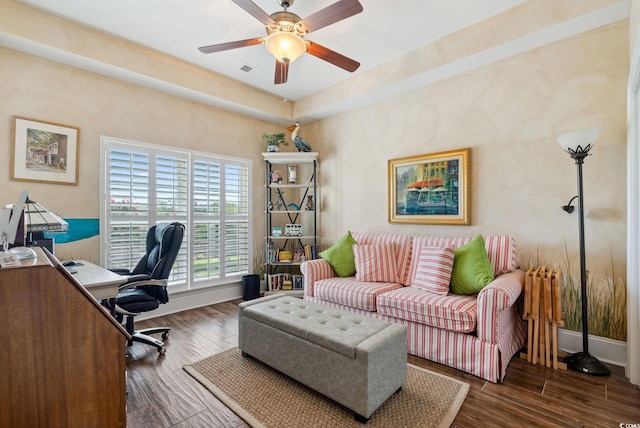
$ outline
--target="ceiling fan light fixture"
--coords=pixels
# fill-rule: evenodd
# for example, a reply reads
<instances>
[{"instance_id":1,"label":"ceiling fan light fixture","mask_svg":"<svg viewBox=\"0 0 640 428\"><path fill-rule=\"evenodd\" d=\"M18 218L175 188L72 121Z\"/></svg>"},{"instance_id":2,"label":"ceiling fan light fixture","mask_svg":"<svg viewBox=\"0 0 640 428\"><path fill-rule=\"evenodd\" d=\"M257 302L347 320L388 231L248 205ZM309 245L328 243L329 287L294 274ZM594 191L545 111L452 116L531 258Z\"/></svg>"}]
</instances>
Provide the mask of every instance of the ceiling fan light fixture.
<instances>
[{"instance_id":1,"label":"ceiling fan light fixture","mask_svg":"<svg viewBox=\"0 0 640 428\"><path fill-rule=\"evenodd\" d=\"M300 36L294 33L285 31L273 31L265 38L265 44L266 48L278 61L291 63L305 52L306 52L306 43Z\"/></svg>"}]
</instances>

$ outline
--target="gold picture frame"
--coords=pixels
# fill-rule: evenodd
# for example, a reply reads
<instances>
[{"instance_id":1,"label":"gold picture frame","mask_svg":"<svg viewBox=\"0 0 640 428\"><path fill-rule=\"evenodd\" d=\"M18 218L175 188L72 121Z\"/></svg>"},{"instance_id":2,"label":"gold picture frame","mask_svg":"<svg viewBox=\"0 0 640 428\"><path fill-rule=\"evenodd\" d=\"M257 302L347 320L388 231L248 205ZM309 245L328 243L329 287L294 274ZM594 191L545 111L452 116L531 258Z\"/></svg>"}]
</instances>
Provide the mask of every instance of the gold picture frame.
<instances>
[{"instance_id":1,"label":"gold picture frame","mask_svg":"<svg viewBox=\"0 0 640 428\"><path fill-rule=\"evenodd\" d=\"M12 139L10 174L10 180L40 182L57 184L78 185L78 154L79 128L72 126L17 116L13 116Z\"/></svg>"},{"instance_id":2,"label":"gold picture frame","mask_svg":"<svg viewBox=\"0 0 640 428\"><path fill-rule=\"evenodd\" d=\"M388 223L410 224L470 225L470 148L455 150L388 160Z\"/></svg>"}]
</instances>

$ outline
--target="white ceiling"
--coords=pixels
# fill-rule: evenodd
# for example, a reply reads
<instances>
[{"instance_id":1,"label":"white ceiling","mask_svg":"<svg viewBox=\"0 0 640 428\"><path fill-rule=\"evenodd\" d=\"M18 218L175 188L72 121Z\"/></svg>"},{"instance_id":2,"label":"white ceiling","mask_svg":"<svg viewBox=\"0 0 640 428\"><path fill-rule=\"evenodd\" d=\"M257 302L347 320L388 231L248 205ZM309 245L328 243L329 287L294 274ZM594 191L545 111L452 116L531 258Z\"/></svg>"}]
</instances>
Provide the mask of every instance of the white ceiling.
<instances>
[{"instance_id":1,"label":"white ceiling","mask_svg":"<svg viewBox=\"0 0 640 428\"><path fill-rule=\"evenodd\" d=\"M164 53L290 100L298 100L349 78L350 73L308 54L304 55L291 64L288 83L284 85L273 85L275 61L262 45L211 54L202 54L196 49L200 46L264 36L265 32L262 24L230 0L55 0L18 0L22 3L88 26L93 27ZM364 12L310 34L306 38L360 62L361 66L354 74L360 73L405 54L453 32L520 4L523 0L361 0ZM333 4L336 0L297 0L289 10L303 18ZM278 0L252 0L268 14L281 10ZM247 73L239 69L246 64L259 72Z\"/></svg>"}]
</instances>

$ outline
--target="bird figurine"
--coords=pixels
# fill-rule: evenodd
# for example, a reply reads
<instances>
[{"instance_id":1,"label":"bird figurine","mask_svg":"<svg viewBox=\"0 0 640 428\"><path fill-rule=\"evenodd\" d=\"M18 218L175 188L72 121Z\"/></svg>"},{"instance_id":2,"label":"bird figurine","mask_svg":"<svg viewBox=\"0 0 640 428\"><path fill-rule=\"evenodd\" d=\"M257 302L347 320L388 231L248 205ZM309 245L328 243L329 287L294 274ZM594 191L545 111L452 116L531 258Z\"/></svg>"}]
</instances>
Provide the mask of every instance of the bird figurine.
<instances>
[{"instance_id":1,"label":"bird figurine","mask_svg":"<svg viewBox=\"0 0 640 428\"><path fill-rule=\"evenodd\" d=\"M300 122L296 122L294 126L287 128L292 131L291 137L294 144L299 152L311 152L311 148L308 142L303 138L297 135L300 127Z\"/></svg>"}]
</instances>

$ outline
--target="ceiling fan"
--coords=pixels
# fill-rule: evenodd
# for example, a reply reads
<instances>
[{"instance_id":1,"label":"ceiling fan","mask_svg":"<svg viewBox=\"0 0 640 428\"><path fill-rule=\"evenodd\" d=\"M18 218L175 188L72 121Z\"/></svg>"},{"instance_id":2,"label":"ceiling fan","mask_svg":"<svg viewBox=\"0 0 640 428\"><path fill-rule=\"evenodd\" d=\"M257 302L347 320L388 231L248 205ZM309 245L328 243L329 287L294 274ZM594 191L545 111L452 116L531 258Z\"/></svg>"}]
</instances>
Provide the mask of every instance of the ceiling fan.
<instances>
[{"instance_id":1,"label":"ceiling fan","mask_svg":"<svg viewBox=\"0 0 640 428\"><path fill-rule=\"evenodd\" d=\"M294 0L276 0L284 10L269 15L251 0L231 0L266 26L267 36L199 47L200 51L204 53L212 53L265 43L266 48L276 59L274 84L283 84L287 82L288 72L290 63L306 52L350 72L354 72L359 67L360 63L311 41L303 39L307 34L335 23L362 12L363 8L358 0L341 0L303 19L287 10L293 5Z\"/></svg>"}]
</instances>

